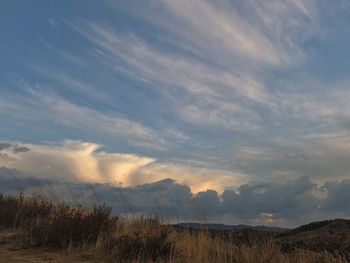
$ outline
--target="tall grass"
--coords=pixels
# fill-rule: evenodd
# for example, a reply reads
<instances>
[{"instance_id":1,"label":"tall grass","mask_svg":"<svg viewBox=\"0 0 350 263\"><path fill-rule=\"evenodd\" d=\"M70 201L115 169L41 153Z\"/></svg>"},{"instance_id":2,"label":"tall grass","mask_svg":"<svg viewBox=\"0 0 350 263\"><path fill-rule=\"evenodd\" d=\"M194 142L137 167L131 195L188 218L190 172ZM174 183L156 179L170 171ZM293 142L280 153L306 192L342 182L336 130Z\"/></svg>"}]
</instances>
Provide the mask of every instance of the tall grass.
<instances>
[{"instance_id":1,"label":"tall grass","mask_svg":"<svg viewBox=\"0 0 350 263\"><path fill-rule=\"evenodd\" d=\"M5 228L10 228L19 229L23 237L28 244L35 246L46 246L54 248L65 248L69 246L79 246L82 244L95 244L99 235L103 231L110 231L116 225L115 223L118 218L111 216L111 208L103 205L94 207L91 209L80 207L72 208L68 205L63 203L56 204L52 202L37 196L26 198L21 194L17 197L5 197L0 194L0 227Z\"/></svg>"},{"instance_id":2,"label":"tall grass","mask_svg":"<svg viewBox=\"0 0 350 263\"><path fill-rule=\"evenodd\" d=\"M18 233L19 241L28 246L48 247L58 249L74 248L79 249L89 248L93 250L97 258L106 262L184 262L203 263L208 262L257 263L269 262L274 263L284 262L288 263L345 262L345 261L328 253L315 253L308 251L299 251L291 253L282 253L280 246L272 235L239 242L229 236L221 235L208 231L190 231L161 224L157 218L141 218L130 220L125 220L112 215L111 208L104 205L88 208L77 206L71 208L68 204L49 201L39 196L25 197L21 194L17 196L6 196L0 195L0 228L12 229Z\"/></svg>"}]
</instances>

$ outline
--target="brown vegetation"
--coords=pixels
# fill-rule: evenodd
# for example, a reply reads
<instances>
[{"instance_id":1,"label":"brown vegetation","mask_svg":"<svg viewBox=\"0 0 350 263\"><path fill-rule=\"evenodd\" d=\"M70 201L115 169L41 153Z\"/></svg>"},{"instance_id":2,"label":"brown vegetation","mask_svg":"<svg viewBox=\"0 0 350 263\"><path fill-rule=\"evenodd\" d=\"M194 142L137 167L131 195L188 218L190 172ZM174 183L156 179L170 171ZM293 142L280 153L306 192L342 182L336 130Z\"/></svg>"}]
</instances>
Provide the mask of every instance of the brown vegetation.
<instances>
[{"instance_id":1,"label":"brown vegetation","mask_svg":"<svg viewBox=\"0 0 350 263\"><path fill-rule=\"evenodd\" d=\"M99 262L211 262L261 263L266 262L276 263L283 262L303 263L314 262L347 262L339 257L324 251L313 252L308 250L304 247L282 252L281 247L281 239L272 234L262 235L241 232L237 233L225 234L203 230L197 231L190 231L170 226L160 224L159 220L152 218L139 218L135 220L127 221L112 215L110 208L102 205L91 208L77 207L71 207L66 204L51 202L37 196L27 198L22 195L14 197L0 195L0 228L15 231L17 240L21 245L30 249L34 247L43 248L49 248L61 251L66 250L86 250L93 251L91 260Z\"/></svg>"}]
</instances>

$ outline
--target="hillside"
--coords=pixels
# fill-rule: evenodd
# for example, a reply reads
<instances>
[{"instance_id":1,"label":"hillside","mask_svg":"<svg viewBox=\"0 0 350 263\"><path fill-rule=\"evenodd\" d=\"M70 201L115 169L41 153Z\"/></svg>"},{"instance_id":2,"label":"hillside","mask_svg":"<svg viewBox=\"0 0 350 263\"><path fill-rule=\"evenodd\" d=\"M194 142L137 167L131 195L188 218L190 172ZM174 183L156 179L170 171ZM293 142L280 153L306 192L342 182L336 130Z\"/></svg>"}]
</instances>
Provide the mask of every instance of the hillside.
<instances>
[{"instance_id":1,"label":"hillside","mask_svg":"<svg viewBox=\"0 0 350 263\"><path fill-rule=\"evenodd\" d=\"M208 229L213 230L234 231L246 230L249 229L264 232L271 232L280 233L290 230L286 228L275 227L271 227L262 225L256 226L242 224L236 225L215 224L211 224L207 223L208 224L198 223L180 223L175 225L186 229L193 229L204 230Z\"/></svg>"},{"instance_id":2,"label":"hillside","mask_svg":"<svg viewBox=\"0 0 350 263\"><path fill-rule=\"evenodd\" d=\"M340 255L344 257L350 262L350 220L340 219L335 219L333 220L329 220L314 222L292 229L262 226L236 225L207 224L189 223L177 224L177 226L193 230L208 230L212 233L222 236L232 241L246 244L254 240L264 239L272 236L276 238L281 245L281 250L288 253L303 250L318 252L327 251L335 255Z\"/></svg>"},{"instance_id":3,"label":"hillside","mask_svg":"<svg viewBox=\"0 0 350 263\"><path fill-rule=\"evenodd\" d=\"M299 249L315 251L317 252L324 251L329 251L335 254L339 254L345 256L350 262L350 220L338 219L334 219L307 224L286 232L280 235L280 239L282 246L282 250L287 252L294 251Z\"/></svg>"},{"instance_id":4,"label":"hillside","mask_svg":"<svg viewBox=\"0 0 350 263\"><path fill-rule=\"evenodd\" d=\"M123 219L113 214L110 207L102 205L89 208L80 206L72 207L65 203L52 201L38 196L27 197L23 195L15 196L5 196L0 194L0 262L132 262L136 263L147 262L170 262L174 263L187 262L191 263L214 262L253 263L341 263L348 262L338 255L348 256L348 242L349 222L345 220L336 220L323 223L315 223L282 233L249 228L230 230L191 229L163 224L159 219L140 217L129 220Z\"/></svg>"}]
</instances>

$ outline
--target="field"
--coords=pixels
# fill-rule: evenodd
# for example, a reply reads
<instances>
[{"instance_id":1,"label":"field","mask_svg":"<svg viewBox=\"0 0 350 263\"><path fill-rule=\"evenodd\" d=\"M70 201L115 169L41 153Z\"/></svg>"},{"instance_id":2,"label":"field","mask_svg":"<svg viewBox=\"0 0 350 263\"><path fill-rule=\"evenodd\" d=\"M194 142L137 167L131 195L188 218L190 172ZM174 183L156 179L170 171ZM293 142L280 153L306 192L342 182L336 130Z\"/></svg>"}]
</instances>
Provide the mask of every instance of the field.
<instances>
[{"instance_id":1,"label":"field","mask_svg":"<svg viewBox=\"0 0 350 263\"><path fill-rule=\"evenodd\" d=\"M14 196L6 196L0 195L0 262L175 262L213 262L258 263L269 262L273 263L286 262L300 263L323 262L347 262L349 249L348 231L350 223L344 220L315 223L282 233L266 232L251 230L225 231L203 229L199 230L187 229L177 226L162 224L161 220L157 218L138 217L132 220L126 220L112 214L110 207L101 205L89 208L79 206L71 207L67 204L54 202L37 196L26 197L22 195Z\"/></svg>"}]
</instances>

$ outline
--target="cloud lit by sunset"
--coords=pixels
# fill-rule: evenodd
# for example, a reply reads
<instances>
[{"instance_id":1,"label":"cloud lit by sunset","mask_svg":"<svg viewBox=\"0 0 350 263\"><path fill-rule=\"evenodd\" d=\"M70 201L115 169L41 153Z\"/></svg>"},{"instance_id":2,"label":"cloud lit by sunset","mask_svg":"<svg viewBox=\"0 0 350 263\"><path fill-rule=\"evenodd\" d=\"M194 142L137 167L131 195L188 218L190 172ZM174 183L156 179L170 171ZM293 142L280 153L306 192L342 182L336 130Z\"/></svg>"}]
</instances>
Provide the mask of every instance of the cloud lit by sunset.
<instances>
[{"instance_id":1,"label":"cloud lit by sunset","mask_svg":"<svg viewBox=\"0 0 350 263\"><path fill-rule=\"evenodd\" d=\"M81 184L97 184L103 194L107 185L115 187L106 194L107 200L118 200L113 191L120 188L143 211L148 211L152 193L163 198L165 206L170 209L179 195L184 202L208 205L218 219L254 222L258 220L296 224L302 211L304 221L350 214L344 207L349 196L340 185L347 185L350 175L350 65L348 56L350 43L350 1L341 0L335 3L324 0L271 0L267 1L241 0L232 1L188 0L71 1L64 0L41 4L23 0L20 9L12 0L1 4L0 13L0 169L0 179L13 174L38 180L63 181L80 189Z\"/></svg>"}]
</instances>

